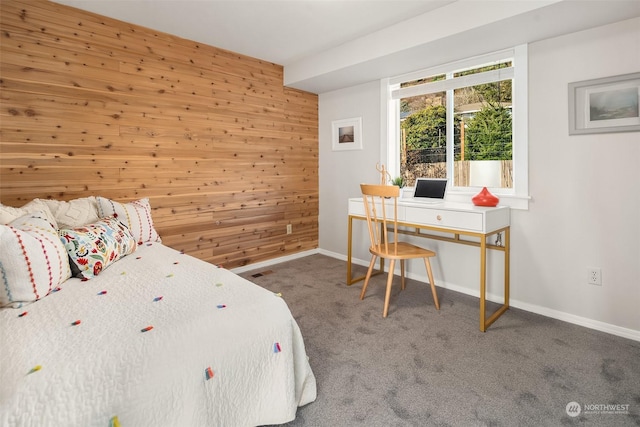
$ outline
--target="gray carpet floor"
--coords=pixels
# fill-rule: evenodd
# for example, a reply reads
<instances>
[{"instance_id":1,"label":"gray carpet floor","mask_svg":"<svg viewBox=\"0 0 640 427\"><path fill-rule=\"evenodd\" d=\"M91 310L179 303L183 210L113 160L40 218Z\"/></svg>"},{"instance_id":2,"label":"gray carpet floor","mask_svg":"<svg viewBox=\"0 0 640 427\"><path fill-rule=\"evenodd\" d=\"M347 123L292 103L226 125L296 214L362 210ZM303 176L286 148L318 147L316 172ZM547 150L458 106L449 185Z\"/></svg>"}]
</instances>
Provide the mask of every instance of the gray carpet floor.
<instances>
[{"instance_id":1,"label":"gray carpet floor","mask_svg":"<svg viewBox=\"0 0 640 427\"><path fill-rule=\"evenodd\" d=\"M409 280L405 291L400 291L399 276L395 280L388 318L382 318L385 276L373 277L363 301L359 299L362 282L346 287L346 262L322 255L313 255L241 274L255 283L274 292L281 292L302 331L309 359L318 384L317 401L298 409L297 416L288 426L588 426L640 426L640 343L520 310L511 308L484 333L478 330L479 299L438 287L441 309L436 311L428 284ZM365 269L358 266L355 273L364 273Z\"/></svg>"}]
</instances>

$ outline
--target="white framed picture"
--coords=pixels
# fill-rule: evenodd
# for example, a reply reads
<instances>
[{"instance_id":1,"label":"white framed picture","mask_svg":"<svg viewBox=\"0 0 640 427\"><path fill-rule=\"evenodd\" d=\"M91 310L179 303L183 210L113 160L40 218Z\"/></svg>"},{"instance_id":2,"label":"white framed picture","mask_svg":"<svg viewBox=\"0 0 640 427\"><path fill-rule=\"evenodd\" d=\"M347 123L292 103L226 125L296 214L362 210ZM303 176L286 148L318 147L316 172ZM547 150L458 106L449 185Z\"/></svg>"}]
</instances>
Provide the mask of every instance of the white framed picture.
<instances>
[{"instance_id":1,"label":"white framed picture","mask_svg":"<svg viewBox=\"0 0 640 427\"><path fill-rule=\"evenodd\" d=\"M640 72L623 75L571 83L569 85L569 134L609 133L614 132L640 131Z\"/></svg>"},{"instance_id":2,"label":"white framed picture","mask_svg":"<svg viewBox=\"0 0 640 427\"><path fill-rule=\"evenodd\" d=\"M362 150L362 121L361 116L357 118L353 118L338 120L332 122L332 151L357 150Z\"/></svg>"}]
</instances>

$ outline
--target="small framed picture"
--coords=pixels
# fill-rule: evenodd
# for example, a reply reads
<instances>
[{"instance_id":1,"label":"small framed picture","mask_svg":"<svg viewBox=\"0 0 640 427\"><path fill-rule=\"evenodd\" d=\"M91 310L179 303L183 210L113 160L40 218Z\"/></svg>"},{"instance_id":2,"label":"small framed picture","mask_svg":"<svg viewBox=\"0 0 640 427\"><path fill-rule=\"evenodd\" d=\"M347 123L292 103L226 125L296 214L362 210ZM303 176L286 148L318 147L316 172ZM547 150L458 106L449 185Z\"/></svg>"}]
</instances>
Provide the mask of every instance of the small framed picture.
<instances>
[{"instance_id":1,"label":"small framed picture","mask_svg":"<svg viewBox=\"0 0 640 427\"><path fill-rule=\"evenodd\" d=\"M362 150L362 120L361 117L354 118L332 121L332 151L355 150Z\"/></svg>"},{"instance_id":2,"label":"small framed picture","mask_svg":"<svg viewBox=\"0 0 640 427\"><path fill-rule=\"evenodd\" d=\"M640 72L629 74L571 83L569 85L569 135L580 134L640 131Z\"/></svg>"}]
</instances>

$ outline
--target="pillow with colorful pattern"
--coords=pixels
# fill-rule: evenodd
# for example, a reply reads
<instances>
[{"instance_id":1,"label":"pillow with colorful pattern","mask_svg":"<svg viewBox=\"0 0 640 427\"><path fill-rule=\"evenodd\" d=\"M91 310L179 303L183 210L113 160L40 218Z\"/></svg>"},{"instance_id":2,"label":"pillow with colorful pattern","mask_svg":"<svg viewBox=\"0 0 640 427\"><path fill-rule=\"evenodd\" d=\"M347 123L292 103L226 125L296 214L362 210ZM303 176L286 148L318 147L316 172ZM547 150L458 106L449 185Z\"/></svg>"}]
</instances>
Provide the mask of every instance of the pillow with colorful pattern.
<instances>
[{"instance_id":1,"label":"pillow with colorful pattern","mask_svg":"<svg viewBox=\"0 0 640 427\"><path fill-rule=\"evenodd\" d=\"M58 233L71 261L71 269L75 277L90 279L98 275L102 271L121 258L135 251L137 247L136 241L127 226L116 218L112 216L100 220L94 223L71 229L60 229Z\"/></svg>"}]
</instances>

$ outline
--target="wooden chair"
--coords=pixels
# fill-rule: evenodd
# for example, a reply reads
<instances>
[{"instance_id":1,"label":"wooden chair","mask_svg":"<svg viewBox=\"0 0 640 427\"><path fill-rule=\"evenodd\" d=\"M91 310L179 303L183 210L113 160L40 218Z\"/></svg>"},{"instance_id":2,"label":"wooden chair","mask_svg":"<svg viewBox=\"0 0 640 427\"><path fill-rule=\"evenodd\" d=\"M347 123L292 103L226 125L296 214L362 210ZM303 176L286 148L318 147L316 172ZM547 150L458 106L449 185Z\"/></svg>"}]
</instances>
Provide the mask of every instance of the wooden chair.
<instances>
[{"instance_id":1,"label":"wooden chair","mask_svg":"<svg viewBox=\"0 0 640 427\"><path fill-rule=\"evenodd\" d=\"M439 303L436 291L431 265L429 259L437 254L433 251L404 242L398 242L398 226L397 215L400 190L399 186L361 184L361 189L363 196L371 245L369 250L372 255L361 293L360 300L364 298L375 263L378 257L389 260L389 269L383 313L383 317L387 317L395 264L396 260L400 260L401 270L401 289L405 290L405 280L404 276L405 260L410 259L423 258L426 268L436 308L439 310ZM389 228L394 232L391 242L389 238Z\"/></svg>"}]
</instances>

